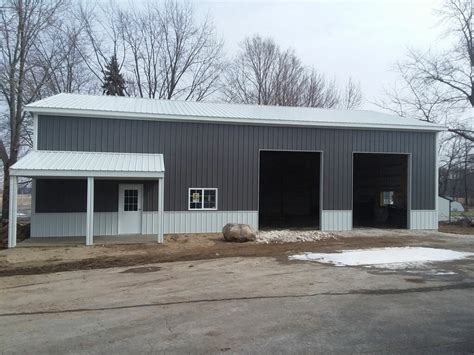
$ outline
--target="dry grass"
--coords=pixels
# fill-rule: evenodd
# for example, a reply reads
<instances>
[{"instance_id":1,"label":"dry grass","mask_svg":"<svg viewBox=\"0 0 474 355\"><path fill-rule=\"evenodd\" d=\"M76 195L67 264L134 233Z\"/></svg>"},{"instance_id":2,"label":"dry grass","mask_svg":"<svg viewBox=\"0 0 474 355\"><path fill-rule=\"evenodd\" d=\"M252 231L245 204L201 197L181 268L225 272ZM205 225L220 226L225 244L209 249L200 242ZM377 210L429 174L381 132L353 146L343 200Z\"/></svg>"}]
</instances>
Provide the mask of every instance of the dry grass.
<instances>
[{"instance_id":1,"label":"dry grass","mask_svg":"<svg viewBox=\"0 0 474 355\"><path fill-rule=\"evenodd\" d=\"M439 230L440 232L457 234L468 235L474 235L474 227L455 224L440 224L439 226Z\"/></svg>"}]
</instances>

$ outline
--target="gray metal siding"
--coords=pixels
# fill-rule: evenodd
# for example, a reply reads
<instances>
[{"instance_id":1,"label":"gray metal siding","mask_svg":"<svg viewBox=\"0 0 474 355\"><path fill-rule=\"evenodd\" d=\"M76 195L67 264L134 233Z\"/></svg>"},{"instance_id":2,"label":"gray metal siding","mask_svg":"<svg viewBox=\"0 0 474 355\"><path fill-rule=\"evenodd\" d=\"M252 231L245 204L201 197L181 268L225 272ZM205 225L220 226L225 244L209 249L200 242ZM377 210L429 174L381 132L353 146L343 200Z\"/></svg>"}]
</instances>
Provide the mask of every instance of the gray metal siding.
<instances>
[{"instance_id":1,"label":"gray metal siding","mask_svg":"<svg viewBox=\"0 0 474 355\"><path fill-rule=\"evenodd\" d=\"M436 134L431 132L392 131L263 126L181 122L168 122L76 117L40 116L38 124L38 149L150 153L163 153L165 163L165 211L187 211L188 187L219 187L219 210L233 211L258 210L258 174L260 149L291 150L314 150L323 151L324 174L323 179L323 210L352 210L352 155L353 151L410 153L412 157L412 209L435 209L435 154Z\"/></svg>"}]
</instances>

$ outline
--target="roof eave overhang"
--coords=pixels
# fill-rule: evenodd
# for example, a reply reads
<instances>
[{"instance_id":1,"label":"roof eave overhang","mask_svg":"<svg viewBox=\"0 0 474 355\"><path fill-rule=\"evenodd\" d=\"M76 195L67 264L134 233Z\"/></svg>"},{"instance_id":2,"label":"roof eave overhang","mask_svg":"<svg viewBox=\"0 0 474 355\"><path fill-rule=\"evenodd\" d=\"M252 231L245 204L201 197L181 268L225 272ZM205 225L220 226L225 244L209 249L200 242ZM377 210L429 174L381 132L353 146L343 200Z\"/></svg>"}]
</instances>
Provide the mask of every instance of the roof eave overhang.
<instances>
[{"instance_id":1,"label":"roof eave overhang","mask_svg":"<svg viewBox=\"0 0 474 355\"><path fill-rule=\"evenodd\" d=\"M94 171L72 170L52 170L30 169L20 169L10 168L10 175L14 176L35 177L47 177L70 178L83 178L92 177L96 178L127 179L133 179L137 178L142 179L149 179L164 178L164 171L160 172L133 172L111 171Z\"/></svg>"},{"instance_id":2,"label":"roof eave overhang","mask_svg":"<svg viewBox=\"0 0 474 355\"><path fill-rule=\"evenodd\" d=\"M336 128L370 129L383 130L429 131L434 132L446 131L447 127L435 124L427 125L378 124L362 124L350 122L326 122L322 121L316 122L289 120L248 119L244 118L211 117L199 116L169 115L129 112L106 111L98 110L72 109L36 107L27 105L25 110L32 113L39 114L76 116L78 117L82 116L102 118L129 119L132 117L144 120L193 122L231 124L285 126Z\"/></svg>"}]
</instances>

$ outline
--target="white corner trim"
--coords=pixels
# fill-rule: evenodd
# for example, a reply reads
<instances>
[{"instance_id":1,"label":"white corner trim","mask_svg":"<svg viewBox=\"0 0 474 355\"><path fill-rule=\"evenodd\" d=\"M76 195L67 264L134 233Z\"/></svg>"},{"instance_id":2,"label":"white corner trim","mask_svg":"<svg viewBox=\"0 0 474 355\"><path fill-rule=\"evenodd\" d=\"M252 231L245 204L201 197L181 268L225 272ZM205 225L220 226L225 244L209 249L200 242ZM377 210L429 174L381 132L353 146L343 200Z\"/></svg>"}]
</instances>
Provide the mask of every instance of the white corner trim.
<instances>
[{"instance_id":1,"label":"white corner trim","mask_svg":"<svg viewBox=\"0 0 474 355\"><path fill-rule=\"evenodd\" d=\"M439 133L436 133L435 154L435 184L434 182L435 188L435 192L434 190L435 198L435 209L438 210L439 208L439 198L438 200L439 192L439 150L438 152L439 144Z\"/></svg>"},{"instance_id":2,"label":"white corner trim","mask_svg":"<svg viewBox=\"0 0 474 355\"><path fill-rule=\"evenodd\" d=\"M32 140L33 146L33 150L37 150L38 144L38 114L36 113L32 113L33 117L33 136Z\"/></svg>"}]
</instances>

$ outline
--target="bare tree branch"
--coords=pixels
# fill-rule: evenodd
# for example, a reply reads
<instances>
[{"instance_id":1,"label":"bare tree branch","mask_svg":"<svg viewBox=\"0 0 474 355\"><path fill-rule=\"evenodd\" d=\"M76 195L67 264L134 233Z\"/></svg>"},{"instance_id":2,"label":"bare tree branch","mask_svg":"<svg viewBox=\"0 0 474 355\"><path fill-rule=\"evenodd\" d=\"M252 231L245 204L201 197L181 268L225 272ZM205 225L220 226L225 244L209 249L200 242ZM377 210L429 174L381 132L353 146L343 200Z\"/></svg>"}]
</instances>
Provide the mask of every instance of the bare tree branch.
<instances>
[{"instance_id":1,"label":"bare tree branch","mask_svg":"<svg viewBox=\"0 0 474 355\"><path fill-rule=\"evenodd\" d=\"M271 38L264 39L257 35L244 40L240 45L240 51L227 67L225 74L221 91L226 101L231 102L266 105L302 106L313 107L336 108L345 108L352 109L361 105L362 97L359 86L350 81L342 96L334 80L328 80L322 74L304 66L293 50L282 50Z\"/></svg>"}]
</instances>

